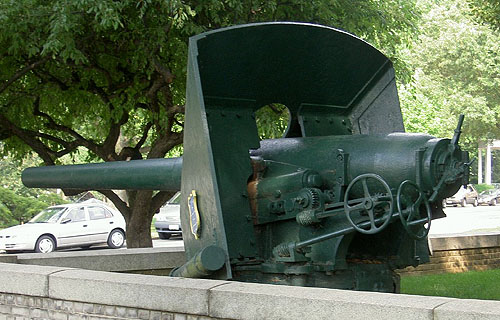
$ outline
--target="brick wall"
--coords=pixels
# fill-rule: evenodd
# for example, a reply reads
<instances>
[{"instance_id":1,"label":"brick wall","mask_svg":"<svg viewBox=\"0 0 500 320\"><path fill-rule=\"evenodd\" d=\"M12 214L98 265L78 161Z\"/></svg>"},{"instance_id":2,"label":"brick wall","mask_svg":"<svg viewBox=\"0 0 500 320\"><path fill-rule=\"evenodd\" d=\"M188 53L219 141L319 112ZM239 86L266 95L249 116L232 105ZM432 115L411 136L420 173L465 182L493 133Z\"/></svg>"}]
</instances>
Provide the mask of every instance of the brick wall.
<instances>
[{"instance_id":1,"label":"brick wall","mask_svg":"<svg viewBox=\"0 0 500 320\"><path fill-rule=\"evenodd\" d=\"M398 272L403 275L412 275L442 273L450 272L453 273L475 270L484 270L500 268L500 236L495 234L490 235L451 237L430 239L430 246L432 253L429 263L421 265L415 268L409 267Z\"/></svg>"}]
</instances>

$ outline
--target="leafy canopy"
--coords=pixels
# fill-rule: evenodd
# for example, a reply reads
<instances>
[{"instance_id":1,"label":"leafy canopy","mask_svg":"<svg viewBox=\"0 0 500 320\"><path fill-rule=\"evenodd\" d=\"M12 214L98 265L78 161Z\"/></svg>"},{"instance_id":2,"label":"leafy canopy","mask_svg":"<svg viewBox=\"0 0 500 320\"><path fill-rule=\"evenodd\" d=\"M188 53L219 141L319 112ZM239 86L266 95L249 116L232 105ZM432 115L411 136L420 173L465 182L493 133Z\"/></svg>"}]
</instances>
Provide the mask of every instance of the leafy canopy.
<instances>
[{"instance_id":1,"label":"leafy canopy","mask_svg":"<svg viewBox=\"0 0 500 320\"><path fill-rule=\"evenodd\" d=\"M414 0L364 1L338 0L288 1L184 0L43 0L8 0L0 2L0 137L3 143L1 152L22 159L35 152L46 165L57 164L63 156L74 154L84 148L92 161L110 161L149 158L162 158L171 150L182 143L188 38L201 32L236 24L267 21L296 21L318 23L336 27L358 35L380 49L394 61L399 78L408 81L411 74L408 63L400 53L414 33L419 15ZM149 246L151 242L147 235L152 215L171 195L164 192L128 192L126 201L112 191L103 192L123 214L127 222L127 244L132 247Z\"/></svg>"},{"instance_id":2,"label":"leafy canopy","mask_svg":"<svg viewBox=\"0 0 500 320\"><path fill-rule=\"evenodd\" d=\"M400 86L400 91L407 130L418 132L427 132L439 136L452 136L459 114L465 114L463 141L471 151L480 140L496 138L500 136L500 61L500 35L489 27L475 22L467 5L453 0L436 2L430 1L420 1L425 5L420 35L409 54L415 72L412 83Z\"/></svg>"}]
</instances>

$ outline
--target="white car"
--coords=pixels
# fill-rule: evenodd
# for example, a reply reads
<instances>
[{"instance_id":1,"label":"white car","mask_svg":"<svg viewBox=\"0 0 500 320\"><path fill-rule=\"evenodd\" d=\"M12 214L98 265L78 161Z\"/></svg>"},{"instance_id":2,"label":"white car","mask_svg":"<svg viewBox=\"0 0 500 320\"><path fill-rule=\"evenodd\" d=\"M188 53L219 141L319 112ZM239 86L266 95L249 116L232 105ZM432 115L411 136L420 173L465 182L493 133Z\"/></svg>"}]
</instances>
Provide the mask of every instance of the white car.
<instances>
[{"instance_id":1,"label":"white car","mask_svg":"<svg viewBox=\"0 0 500 320\"><path fill-rule=\"evenodd\" d=\"M180 192L177 192L165 205L160 208L160 212L155 215L155 228L158 234L160 239L170 239L174 235L182 235L182 231L180 221Z\"/></svg>"},{"instance_id":2,"label":"white car","mask_svg":"<svg viewBox=\"0 0 500 320\"><path fill-rule=\"evenodd\" d=\"M125 220L119 212L110 208L100 201L92 199L84 202L52 206L42 211L25 224L11 227L0 231L0 249L8 252L19 251L33 251L43 253L48 253L60 248L75 247L87 248L95 244L106 243L111 248L119 248L123 246L125 239Z\"/></svg>"}]
</instances>

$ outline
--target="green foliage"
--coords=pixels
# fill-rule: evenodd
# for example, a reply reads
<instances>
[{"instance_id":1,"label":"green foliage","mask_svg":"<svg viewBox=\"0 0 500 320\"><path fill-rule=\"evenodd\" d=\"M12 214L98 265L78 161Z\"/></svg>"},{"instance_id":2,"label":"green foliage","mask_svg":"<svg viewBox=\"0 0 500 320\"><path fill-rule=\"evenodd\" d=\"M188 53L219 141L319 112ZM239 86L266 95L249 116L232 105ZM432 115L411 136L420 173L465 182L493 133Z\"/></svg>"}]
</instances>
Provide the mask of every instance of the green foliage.
<instances>
[{"instance_id":1,"label":"green foliage","mask_svg":"<svg viewBox=\"0 0 500 320\"><path fill-rule=\"evenodd\" d=\"M5 156L2 158L0 158L0 176L2 176L0 187L8 189L14 192L20 196L27 196L36 197L39 195L39 191L34 189L27 188L22 184L21 179L21 171L25 168L29 166L36 166L36 162L32 161L34 158L26 159L24 164L9 157Z\"/></svg>"},{"instance_id":2,"label":"green foliage","mask_svg":"<svg viewBox=\"0 0 500 320\"><path fill-rule=\"evenodd\" d=\"M488 139L498 139L500 135L500 64L498 53L500 49L500 34L487 25L479 23L474 18L469 6L465 3L454 0L437 1L429 0L420 0L418 9L423 13L419 38L408 48L407 57L415 71L412 82L399 86L399 90L406 129L411 132L424 132L441 137L452 137L459 114L465 114L461 143L464 148L469 151L472 159L476 159L478 142ZM476 180L477 160L473 170L472 180Z\"/></svg>"},{"instance_id":3,"label":"green foliage","mask_svg":"<svg viewBox=\"0 0 500 320\"><path fill-rule=\"evenodd\" d=\"M401 293L430 296L453 297L453 298L468 299L500 300L500 292L498 289L498 283L500 280L500 268L495 270L479 271L472 271L460 273L451 273L434 275L416 276L403 276L401 279Z\"/></svg>"},{"instance_id":4,"label":"green foliage","mask_svg":"<svg viewBox=\"0 0 500 320\"><path fill-rule=\"evenodd\" d=\"M290 114L288 109L286 106L279 104L271 104L261 108L255 112L255 118L259 136L260 140L267 139L274 139L283 137L288 126L288 123L290 119Z\"/></svg>"},{"instance_id":5,"label":"green foliage","mask_svg":"<svg viewBox=\"0 0 500 320\"><path fill-rule=\"evenodd\" d=\"M381 49L392 58L401 77L409 80L410 72L399 51L415 32L418 14L413 1L372 1L354 2L345 0L333 2L327 1L304 2L296 0L285 3L276 0L263 2L245 1L183 1L94 0L48 1L25 0L0 3L0 83L12 84L0 91L0 113L19 128L29 129L31 133L23 132L7 132L3 151L19 158L26 156L35 146L31 139L36 138L48 148L44 162L56 161L60 154L76 151L75 144L89 148L94 160L116 158L109 150L100 152L94 144L103 145L113 125L121 121L121 134L130 146L136 145L145 133L148 138L144 146L150 146L176 123L182 125L182 121L169 111L169 107L184 104L187 45L187 38L197 33L238 23L286 20L321 23L337 27L358 35ZM170 74L174 77L167 81L168 89L158 85L157 80ZM144 130L148 122L154 123L150 133Z\"/></svg>"},{"instance_id":6,"label":"green foliage","mask_svg":"<svg viewBox=\"0 0 500 320\"><path fill-rule=\"evenodd\" d=\"M12 213L10 211L0 200L0 229L10 226L11 221L13 221Z\"/></svg>"},{"instance_id":7,"label":"green foliage","mask_svg":"<svg viewBox=\"0 0 500 320\"><path fill-rule=\"evenodd\" d=\"M5 156L0 162L0 174L2 177L2 183L0 186L0 227L6 227L28 221L35 214L49 206L64 203L66 202L57 194L43 190L26 188L21 182L21 170L29 166L34 166L36 163L33 158L27 159L22 163Z\"/></svg>"},{"instance_id":8,"label":"green foliage","mask_svg":"<svg viewBox=\"0 0 500 320\"><path fill-rule=\"evenodd\" d=\"M4 207L5 214L6 215L2 214L0 222L3 226L9 226L18 224L26 222L32 218L36 214L40 211L48 207L48 204L39 200L29 197L24 197L16 195L13 191L4 188L0 188L0 203L2 203ZM5 211L6 207L7 211Z\"/></svg>"},{"instance_id":9,"label":"green foliage","mask_svg":"<svg viewBox=\"0 0 500 320\"><path fill-rule=\"evenodd\" d=\"M482 183L483 184L475 184L474 187L475 187L477 192L480 193L486 190L492 189L496 188L494 186Z\"/></svg>"},{"instance_id":10,"label":"green foliage","mask_svg":"<svg viewBox=\"0 0 500 320\"><path fill-rule=\"evenodd\" d=\"M468 3L472 13L476 18L479 23L485 23L490 25L494 28L498 30L500 27L500 3L496 0L468 0L467 3Z\"/></svg>"}]
</instances>

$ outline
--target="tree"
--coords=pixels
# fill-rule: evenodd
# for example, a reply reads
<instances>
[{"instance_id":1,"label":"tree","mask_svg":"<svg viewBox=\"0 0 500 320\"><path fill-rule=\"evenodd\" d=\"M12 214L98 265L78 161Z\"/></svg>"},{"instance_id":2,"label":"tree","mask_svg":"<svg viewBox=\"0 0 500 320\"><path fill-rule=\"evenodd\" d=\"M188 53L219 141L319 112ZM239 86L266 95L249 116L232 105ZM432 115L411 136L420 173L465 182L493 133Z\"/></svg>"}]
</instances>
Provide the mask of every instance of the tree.
<instances>
[{"instance_id":1,"label":"tree","mask_svg":"<svg viewBox=\"0 0 500 320\"><path fill-rule=\"evenodd\" d=\"M26 197L17 195L13 191L0 187L0 227L6 227L24 223L30 220L35 215L42 210L47 208L48 206L56 204L63 203L62 199L59 198L58 203L47 203L32 197Z\"/></svg>"},{"instance_id":2,"label":"tree","mask_svg":"<svg viewBox=\"0 0 500 320\"><path fill-rule=\"evenodd\" d=\"M500 28L500 3L496 0L467 0L472 13L477 19L479 23L484 23L490 25L497 30Z\"/></svg>"},{"instance_id":3,"label":"tree","mask_svg":"<svg viewBox=\"0 0 500 320\"><path fill-rule=\"evenodd\" d=\"M423 14L420 35L410 51L409 58L415 71L413 81L399 87L407 129L411 131L427 132L440 136L452 136L459 114L465 114L466 118L463 128L462 143L475 156L478 141L500 137L500 59L498 55L500 48L500 36L489 25L479 24L475 21L467 4L459 1L452 0L438 1L421 1Z\"/></svg>"},{"instance_id":4,"label":"tree","mask_svg":"<svg viewBox=\"0 0 500 320\"><path fill-rule=\"evenodd\" d=\"M400 46L408 41L418 16L412 1L393 0L389 1L292 1L176 0L167 1L153 0L50 0L2 1L0 9L0 140L4 141L3 152L22 158L34 151L47 166L57 164L62 156L77 152L78 148L88 149L91 161L110 161L163 157L182 141L187 45L188 37L201 32L234 24L263 21L289 20L320 23L338 27L358 35L380 48L394 60L399 74L407 79L409 74L405 61L398 59ZM150 226L153 214L172 195L167 192L128 191L128 202L111 191L100 191L114 203L124 216L127 224L127 243L129 247L151 247Z\"/></svg>"}]
</instances>

